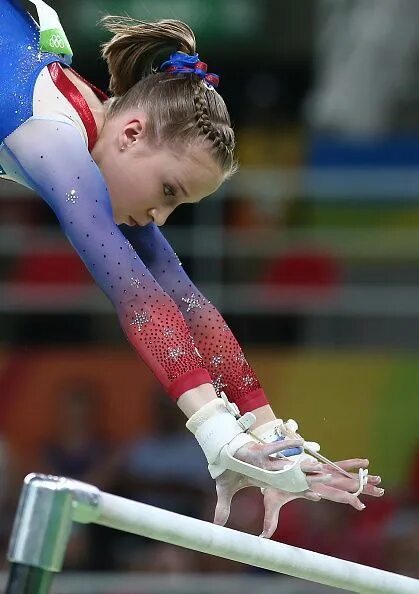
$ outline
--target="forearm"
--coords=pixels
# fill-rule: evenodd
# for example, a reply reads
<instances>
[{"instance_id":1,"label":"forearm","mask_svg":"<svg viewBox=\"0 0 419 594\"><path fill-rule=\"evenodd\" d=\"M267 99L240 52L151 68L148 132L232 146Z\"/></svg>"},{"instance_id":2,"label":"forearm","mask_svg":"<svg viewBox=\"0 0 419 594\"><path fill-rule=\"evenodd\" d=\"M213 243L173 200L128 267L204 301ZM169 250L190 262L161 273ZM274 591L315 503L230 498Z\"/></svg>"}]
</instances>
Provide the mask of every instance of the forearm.
<instances>
[{"instance_id":1,"label":"forearm","mask_svg":"<svg viewBox=\"0 0 419 594\"><path fill-rule=\"evenodd\" d=\"M247 361L238 342L219 312L195 287L184 271L174 251L156 226L150 225L143 228L122 227L125 235L163 289L172 297L182 314L198 349L204 367L208 370L218 394L224 391L232 402L236 403L241 412L251 411L269 405L266 396L254 371Z\"/></svg>"}]
</instances>

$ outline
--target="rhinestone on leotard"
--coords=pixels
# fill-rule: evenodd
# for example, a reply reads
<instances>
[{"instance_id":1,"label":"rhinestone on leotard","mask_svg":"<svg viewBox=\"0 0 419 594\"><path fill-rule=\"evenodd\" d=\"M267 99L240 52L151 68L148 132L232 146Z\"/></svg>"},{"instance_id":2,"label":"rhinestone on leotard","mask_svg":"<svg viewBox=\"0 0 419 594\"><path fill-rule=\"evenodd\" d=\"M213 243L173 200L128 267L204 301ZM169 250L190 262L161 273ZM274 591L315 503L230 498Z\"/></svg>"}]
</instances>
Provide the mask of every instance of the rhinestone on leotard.
<instances>
[{"instance_id":1,"label":"rhinestone on leotard","mask_svg":"<svg viewBox=\"0 0 419 594\"><path fill-rule=\"evenodd\" d=\"M250 375L247 375L243 377L243 384L247 387L253 385L255 381L255 379L254 377Z\"/></svg>"},{"instance_id":2,"label":"rhinestone on leotard","mask_svg":"<svg viewBox=\"0 0 419 594\"><path fill-rule=\"evenodd\" d=\"M168 354L169 358L175 361L176 361L181 357L186 354L186 351L180 346L176 346L178 347L172 347L168 349Z\"/></svg>"},{"instance_id":3,"label":"rhinestone on leotard","mask_svg":"<svg viewBox=\"0 0 419 594\"><path fill-rule=\"evenodd\" d=\"M131 286L135 287L136 288L141 288L142 285L140 279L138 278L131 277Z\"/></svg>"},{"instance_id":4,"label":"rhinestone on leotard","mask_svg":"<svg viewBox=\"0 0 419 594\"><path fill-rule=\"evenodd\" d=\"M163 335L167 338L173 337L175 334L175 329L171 327L165 327L163 331Z\"/></svg>"},{"instance_id":5,"label":"rhinestone on leotard","mask_svg":"<svg viewBox=\"0 0 419 594\"><path fill-rule=\"evenodd\" d=\"M223 356L221 355L214 355L211 359L210 361L213 366L216 367L217 367L223 363Z\"/></svg>"},{"instance_id":6,"label":"rhinestone on leotard","mask_svg":"<svg viewBox=\"0 0 419 594\"><path fill-rule=\"evenodd\" d=\"M187 313L188 313L193 309L198 308L202 308L202 304L201 302L193 292L190 297L185 298L183 296L182 301L186 303L188 306L186 312Z\"/></svg>"},{"instance_id":7,"label":"rhinestone on leotard","mask_svg":"<svg viewBox=\"0 0 419 594\"><path fill-rule=\"evenodd\" d=\"M66 193L66 201L69 202L73 204L77 203L79 197L75 189L72 189Z\"/></svg>"},{"instance_id":8,"label":"rhinestone on leotard","mask_svg":"<svg viewBox=\"0 0 419 594\"><path fill-rule=\"evenodd\" d=\"M213 381L213 385L215 390L218 395L220 395L223 389L228 386L226 383L225 384L221 375L220 375Z\"/></svg>"},{"instance_id":9,"label":"rhinestone on leotard","mask_svg":"<svg viewBox=\"0 0 419 594\"><path fill-rule=\"evenodd\" d=\"M134 310L134 315L133 320L130 325L132 326L136 326L139 333L143 328L143 327L151 321L151 317L148 313L144 311L140 313L135 311Z\"/></svg>"}]
</instances>

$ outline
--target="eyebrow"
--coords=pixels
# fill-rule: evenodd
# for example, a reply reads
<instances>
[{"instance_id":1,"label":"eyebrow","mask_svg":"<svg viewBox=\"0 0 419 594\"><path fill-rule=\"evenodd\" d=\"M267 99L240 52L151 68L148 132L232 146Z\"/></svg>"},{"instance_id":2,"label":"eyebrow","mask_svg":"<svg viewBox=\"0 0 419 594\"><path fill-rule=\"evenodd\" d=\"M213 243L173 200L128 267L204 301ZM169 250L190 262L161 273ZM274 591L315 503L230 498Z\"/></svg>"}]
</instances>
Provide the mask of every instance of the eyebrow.
<instances>
[{"instance_id":1,"label":"eyebrow","mask_svg":"<svg viewBox=\"0 0 419 594\"><path fill-rule=\"evenodd\" d=\"M189 198L189 195L182 183L178 180L176 180L177 183L186 198Z\"/></svg>"}]
</instances>

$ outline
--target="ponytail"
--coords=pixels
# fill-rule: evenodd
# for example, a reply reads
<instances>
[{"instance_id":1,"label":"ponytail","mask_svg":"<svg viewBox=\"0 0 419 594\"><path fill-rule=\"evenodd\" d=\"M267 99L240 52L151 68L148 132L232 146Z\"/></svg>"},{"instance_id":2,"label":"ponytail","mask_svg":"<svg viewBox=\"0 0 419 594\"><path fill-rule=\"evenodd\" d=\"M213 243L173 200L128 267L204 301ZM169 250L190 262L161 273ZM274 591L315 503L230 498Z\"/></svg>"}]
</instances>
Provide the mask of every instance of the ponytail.
<instances>
[{"instance_id":1,"label":"ponytail","mask_svg":"<svg viewBox=\"0 0 419 594\"><path fill-rule=\"evenodd\" d=\"M196 43L194 33L187 24L177 20L161 20L157 22L146 22L129 17L115 16L109 16L102 17L100 22L107 31L113 33L113 37L102 45L102 57L106 60L110 76L110 91L116 96L122 96L141 79L155 71L163 60L173 51L181 51L187 54L194 54L196 50Z\"/></svg>"}]
</instances>

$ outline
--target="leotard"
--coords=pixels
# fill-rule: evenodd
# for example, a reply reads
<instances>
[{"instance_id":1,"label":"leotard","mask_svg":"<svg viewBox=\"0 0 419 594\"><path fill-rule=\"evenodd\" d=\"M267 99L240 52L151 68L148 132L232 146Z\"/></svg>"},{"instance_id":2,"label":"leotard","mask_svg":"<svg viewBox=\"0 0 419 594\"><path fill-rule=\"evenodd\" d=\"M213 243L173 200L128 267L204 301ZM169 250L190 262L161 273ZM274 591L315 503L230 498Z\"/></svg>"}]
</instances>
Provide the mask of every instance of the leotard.
<instances>
[{"instance_id":1,"label":"leotard","mask_svg":"<svg viewBox=\"0 0 419 594\"><path fill-rule=\"evenodd\" d=\"M185 273L175 253L155 224L132 228L125 225L117 226L113 219L109 195L103 176L89 152L94 145L97 132L94 119L84 98L63 72L69 63L58 55L39 52L39 27L17 0L1 0L0 12L0 177L11 179L36 191L54 211L64 232L98 284L113 303L123 329L128 339L175 401L185 391L211 381L219 394L222 390L244 412L266 404L266 397L254 372L248 363L237 341L216 308L201 294ZM104 100L106 96L92 86L97 95Z\"/></svg>"}]
</instances>

